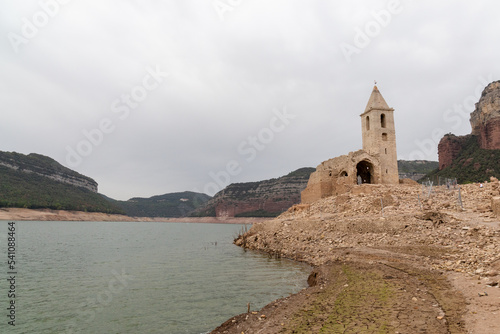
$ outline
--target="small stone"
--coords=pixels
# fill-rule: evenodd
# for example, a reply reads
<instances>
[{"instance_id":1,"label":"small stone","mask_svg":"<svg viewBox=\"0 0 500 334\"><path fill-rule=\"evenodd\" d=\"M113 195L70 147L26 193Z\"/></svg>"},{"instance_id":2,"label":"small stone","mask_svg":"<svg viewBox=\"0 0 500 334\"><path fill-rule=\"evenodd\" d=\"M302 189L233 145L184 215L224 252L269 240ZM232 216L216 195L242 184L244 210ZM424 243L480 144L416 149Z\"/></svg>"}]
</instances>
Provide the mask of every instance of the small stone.
<instances>
[{"instance_id":1,"label":"small stone","mask_svg":"<svg viewBox=\"0 0 500 334\"><path fill-rule=\"evenodd\" d=\"M419 300L415 297L413 297L412 300L413 301L415 302Z\"/></svg>"},{"instance_id":2,"label":"small stone","mask_svg":"<svg viewBox=\"0 0 500 334\"><path fill-rule=\"evenodd\" d=\"M444 319L444 316L438 316L437 319L440 320Z\"/></svg>"}]
</instances>

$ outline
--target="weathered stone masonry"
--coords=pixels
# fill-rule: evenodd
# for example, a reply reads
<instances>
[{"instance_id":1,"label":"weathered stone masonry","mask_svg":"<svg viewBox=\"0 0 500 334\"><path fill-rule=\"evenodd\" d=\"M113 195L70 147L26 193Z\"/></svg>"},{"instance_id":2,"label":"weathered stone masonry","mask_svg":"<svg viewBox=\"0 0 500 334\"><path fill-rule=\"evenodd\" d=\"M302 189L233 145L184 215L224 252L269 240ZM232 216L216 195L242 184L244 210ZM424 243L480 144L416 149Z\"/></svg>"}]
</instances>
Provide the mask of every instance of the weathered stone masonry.
<instances>
[{"instance_id":1,"label":"weathered stone masonry","mask_svg":"<svg viewBox=\"0 0 500 334\"><path fill-rule=\"evenodd\" d=\"M363 149L322 162L311 175L306 188L301 195L301 203L311 203L322 198L346 192L350 188L358 183L391 184L399 183L397 162L396 139L393 109L389 107L376 86L375 85L364 112L360 115L362 129Z\"/></svg>"}]
</instances>

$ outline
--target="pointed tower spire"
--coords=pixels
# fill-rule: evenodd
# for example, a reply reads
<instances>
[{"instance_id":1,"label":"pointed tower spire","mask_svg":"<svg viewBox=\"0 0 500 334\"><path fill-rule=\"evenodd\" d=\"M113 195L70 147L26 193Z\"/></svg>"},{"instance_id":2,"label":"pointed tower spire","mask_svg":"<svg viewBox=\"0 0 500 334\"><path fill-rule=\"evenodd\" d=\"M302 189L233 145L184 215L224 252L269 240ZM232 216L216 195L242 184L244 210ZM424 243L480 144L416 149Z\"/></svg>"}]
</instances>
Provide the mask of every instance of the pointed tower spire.
<instances>
[{"instance_id":1,"label":"pointed tower spire","mask_svg":"<svg viewBox=\"0 0 500 334\"><path fill-rule=\"evenodd\" d=\"M375 85L372 92L364 112L365 113L373 109L374 110L392 110L394 109L390 108L381 94L376 85Z\"/></svg>"}]
</instances>

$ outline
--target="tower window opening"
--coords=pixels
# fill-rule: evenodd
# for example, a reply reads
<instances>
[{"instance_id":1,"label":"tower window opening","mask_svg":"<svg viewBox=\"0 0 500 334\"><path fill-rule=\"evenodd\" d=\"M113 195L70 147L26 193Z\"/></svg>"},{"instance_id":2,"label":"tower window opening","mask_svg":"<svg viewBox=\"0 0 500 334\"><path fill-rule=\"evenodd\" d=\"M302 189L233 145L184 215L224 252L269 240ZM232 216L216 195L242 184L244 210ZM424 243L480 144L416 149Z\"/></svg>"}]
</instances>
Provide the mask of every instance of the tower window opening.
<instances>
[{"instance_id":1,"label":"tower window opening","mask_svg":"<svg viewBox=\"0 0 500 334\"><path fill-rule=\"evenodd\" d=\"M386 128L386 118L385 114L381 114L381 126L382 128Z\"/></svg>"},{"instance_id":2,"label":"tower window opening","mask_svg":"<svg viewBox=\"0 0 500 334\"><path fill-rule=\"evenodd\" d=\"M385 154L387 154L387 148L385 148Z\"/></svg>"},{"instance_id":3,"label":"tower window opening","mask_svg":"<svg viewBox=\"0 0 500 334\"><path fill-rule=\"evenodd\" d=\"M386 169L386 174L388 174L388 169Z\"/></svg>"},{"instance_id":4,"label":"tower window opening","mask_svg":"<svg viewBox=\"0 0 500 334\"><path fill-rule=\"evenodd\" d=\"M369 116L367 116L366 119L366 128L368 132L370 129L370 123Z\"/></svg>"},{"instance_id":5,"label":"tower window opening","mask_svg":"<svg viewBox=\"0 0 500 334\"><path fill-rule=\"evenodd\" d=\"M387 133L382 133L382 139L383 141L387 141L388 140L388 136Z\"/></svg>"}]
</instances>

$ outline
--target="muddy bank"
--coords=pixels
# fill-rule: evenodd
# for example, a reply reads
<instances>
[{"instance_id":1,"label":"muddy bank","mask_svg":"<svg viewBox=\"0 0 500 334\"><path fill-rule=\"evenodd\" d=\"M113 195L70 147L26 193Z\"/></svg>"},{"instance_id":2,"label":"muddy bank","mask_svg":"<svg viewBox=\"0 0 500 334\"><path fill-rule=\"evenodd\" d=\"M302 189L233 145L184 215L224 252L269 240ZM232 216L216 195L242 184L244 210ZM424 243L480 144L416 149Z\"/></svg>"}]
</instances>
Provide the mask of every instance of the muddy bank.
<instances>
[{"instance_id":1,"label":"muddy bank","mask_svg":"<svg viewBox=\"0 0 500 334\"><path fill-rule=\"evenodd\" d=\"M461 294L453 293L450 285L442 273L419 270L400 264L392 265L376 262L369 263L336 261L321 266L312 273L309 280L313 286L295 295L275 301L257 312L252 312L234 317L212 332L212 334L271 333L435 333L465 333L463 319L465 299Z\"/></svg>"},{"instance_id":2,"label":"muddy bank","mask_svg":"<svg viewBox=\"0 0 500 334\"><path fill-rule=\"evenodd\" d=\"M138 217L132 217L121 215L72 211L54 210L44 209L36 210L17 208L0 208L0 220L23 221L95 221L118 222L177 222L190 223L245 224L251 224L264 221L266 218L217 218L213 217L179 218L160 218Z\"/></svg>"}]
</instances>

